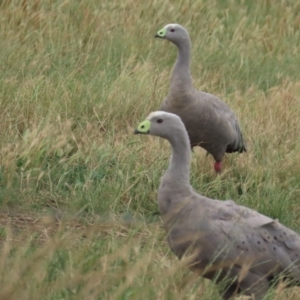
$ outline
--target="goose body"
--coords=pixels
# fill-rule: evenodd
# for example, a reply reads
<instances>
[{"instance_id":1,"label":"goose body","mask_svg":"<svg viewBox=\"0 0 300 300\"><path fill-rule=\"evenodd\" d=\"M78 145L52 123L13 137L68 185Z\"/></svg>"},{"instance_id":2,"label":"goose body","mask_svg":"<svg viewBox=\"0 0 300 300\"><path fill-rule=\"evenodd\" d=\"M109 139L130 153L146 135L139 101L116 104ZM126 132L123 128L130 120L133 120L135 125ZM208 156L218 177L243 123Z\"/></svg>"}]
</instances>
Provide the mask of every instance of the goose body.
<instances>
[{"instance_id":1,"label":"goose body","mask_svg":"<svg viewBox=\"0 0 300 300\"><path fill-rule=\"evenodd\" d=\"M188 253L191 257L190 266L191 270L208 279L214 279L219 282L226 278L230 280L225 289L221 291L222 299L230 299L238 294L251 295L253 294L256 300L262 299L277 276L281 275L285 279L290 279L294 285L300 285L300 235L275 220L246 207L235 204L232 200L221 201L208 198L196 193L190 185L190 144L187 132L183 123L177 115L161 111L150 113L147 119L138 126L135 133L144 133L161 137L168 140L172 148L172 157L168 168L161 180L158 192L158 206L167 235L169 245L173 253L180 259Z\"/></svg>"},{"instance_id":2,"label":"goose body","mask_svg":"<svg viewBox=\"0 0 300 300\"><path fill-rule=\"evenodd\" d=\"M161 105L160 110L176 114L180 116L185 126L189 136L191 147L199 146L203 148L215 158L215 171L221 172L221 162L226 152L229 153L236 152L240 153L246 151L246 147L238 121L236 116L229 106L217 97L211 94L196 90L193 86L190 70L190 60L191 44L189 35L186 29L178 24L168 24L154 36L169 40L177 46L178 50L178 54L171 78L171 82L168 94Z\"/></svg>"}]
</instances>

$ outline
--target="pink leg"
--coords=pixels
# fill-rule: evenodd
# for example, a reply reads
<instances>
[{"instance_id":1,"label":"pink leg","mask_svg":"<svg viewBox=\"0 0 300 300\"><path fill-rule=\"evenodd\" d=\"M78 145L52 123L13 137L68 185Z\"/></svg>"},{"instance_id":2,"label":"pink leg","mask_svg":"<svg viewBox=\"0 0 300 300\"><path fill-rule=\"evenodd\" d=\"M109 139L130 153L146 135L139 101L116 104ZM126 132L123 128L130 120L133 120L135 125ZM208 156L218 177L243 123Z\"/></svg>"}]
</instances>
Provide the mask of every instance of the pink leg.
<instances>
[{"instance_id":1,"label":"pink leg","mask_svg":"<svg viewBox=\"0 0 300 300\"><path fill-rule=\"evenodd\" d=\"M218 173L220 173L222 169L222 167L221 162L215 162L214 167L215 171Z\"/></svg>"}]
</instances>

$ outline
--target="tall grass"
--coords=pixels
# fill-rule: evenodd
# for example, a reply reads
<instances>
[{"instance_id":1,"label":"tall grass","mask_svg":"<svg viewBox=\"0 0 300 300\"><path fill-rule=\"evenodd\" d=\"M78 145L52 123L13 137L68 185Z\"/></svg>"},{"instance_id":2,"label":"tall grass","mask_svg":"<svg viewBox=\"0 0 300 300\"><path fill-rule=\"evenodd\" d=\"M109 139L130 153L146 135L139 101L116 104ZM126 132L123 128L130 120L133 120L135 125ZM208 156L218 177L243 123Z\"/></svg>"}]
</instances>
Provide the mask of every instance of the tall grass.
<instances>
[{"instance_id":1,"label":"tall grass","mask_svg":"<svg viewBox=\"0 0 300 300\"><path fill-rule=\"evenodd\" d=\"M300 55L300 5L298 1L240 0L150 1L146 2L129 0L53 1L1 0L0 5L0 58L1 62L0 83L0 197L1 219L0 299L42 299L76 299L218 299L215 286L193 276L175 259L166 246L157 211L156 193L160 177L167 166L170 149L166 142L150 137L137 137L132 134L134 127L150 112L157 109L168 91L170 74L176 55L176 48L168 42L154 39L155 32L168 23L176 22L188 27L193 44L192 71L195 86L220 97L234 109L242 125L249 149L247 154L227 156L225 170L220 178L213 173L211 157L206 158L203 149L196 150L192 162L192 184L200 193L213 198L234 200L268 215L297 230L300 225L299 187L300 177L300 121ZM280 290L270 292L268 299L297 299L297 288L285 294Z\"/></svg>"}]
</instances>

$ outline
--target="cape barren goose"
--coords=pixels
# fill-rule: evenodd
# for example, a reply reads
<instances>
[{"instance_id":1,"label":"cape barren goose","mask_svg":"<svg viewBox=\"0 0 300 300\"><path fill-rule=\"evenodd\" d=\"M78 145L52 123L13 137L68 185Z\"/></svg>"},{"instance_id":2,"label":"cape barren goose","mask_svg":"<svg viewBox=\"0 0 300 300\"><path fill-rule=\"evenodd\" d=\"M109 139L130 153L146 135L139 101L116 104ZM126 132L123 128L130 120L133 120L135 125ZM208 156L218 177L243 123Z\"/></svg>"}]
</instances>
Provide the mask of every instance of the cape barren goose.
<instances>
[{"instance_id":1,"label":"cape barren goose","mask_svg":"<svg viewBox=\"0 0 300 300\"><path fill-rule=\"evenodd\" d=\"M179 24L169 24L157 32L156 37L168 40L177 46L178 50L177 59L172 73L171 82L168 94L161 105L160 110L170 112L179 115L184 123L190 138L191 147L199 146L203 148L214 157L215 161L214 169L218 172L222 170L221 161L226 153L238 152L240 153L246 151L246 147L236 115L222 100L211 94L196 90L193 86L192 77L190 71L191 42L187 30Z\"/></svg>"},{"instance_id":2,"label":"cape barren goose","mask_svg":"<svg viewBox=\"0 0 300 300\"><path fill-rule=\"evenodd\" d=\"M150 114L136 129L134 133L150 134L168 140L172 148L172 155L169 167L161 179L158 195L158 206L167 235L168 242L171 249L178 258L187 255L191 259L189 266L191 270L208 279L214 279L218 282L228 279L227 284L221 291L222 299L229 299L237 294L254 295L256 300L262 299L272 284L276 284L276 280L280 274L283 280L289 280L288 285L300 285L300 238L298 234L278 222L249 208L235 204L232 200L223 201L210 199L195 192L190 184L190 162L191 156L190 143L186 129L179 116L168 112L158 111Z\"/></svg>"}]
</instances>

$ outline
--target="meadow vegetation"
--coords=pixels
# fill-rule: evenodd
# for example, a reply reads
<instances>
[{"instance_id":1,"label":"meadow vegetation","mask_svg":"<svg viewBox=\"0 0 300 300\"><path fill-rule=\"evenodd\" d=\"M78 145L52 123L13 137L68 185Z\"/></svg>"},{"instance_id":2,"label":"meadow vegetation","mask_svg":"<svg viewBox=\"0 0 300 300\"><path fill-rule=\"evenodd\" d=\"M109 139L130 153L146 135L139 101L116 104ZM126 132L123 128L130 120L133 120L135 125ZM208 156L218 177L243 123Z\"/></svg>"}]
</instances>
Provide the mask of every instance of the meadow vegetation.
<instances>
[{"instance_id":1,"label":"meadow vegetation","mask_svg":"<svg viewBox=\"0 0 300 300\"><path fill-rule=\"evenodd\" d=\"M223 175L217 177L212 170L213 159L200 148L193 154L191 183L197 191L212 198L233 200L279 220L300 233L300 54L300 2L295 0L198 0L188 1L167 0L163 1L107 0L72 1L58 0L1 0L0 5L0 58L1 62L0 83L0 239L0 299L205 299L219 299L215 285L194 276L172 254L166 244L156 203L156 193L160 178L169 162L170 149L167 142L151 137L133 136L133 129L152 111L157 110L168 90L170 75L176 56L176 48L168 42L154 39L155 32L168 23L180 23L189 29L193 47L192 70L195 87L221 97L238 115L248 146L248 154L226 156ZM267 295L267 299L298 299L299 290L294 288L284 292L281 287Z\"/></svg>"}]
</instances>

